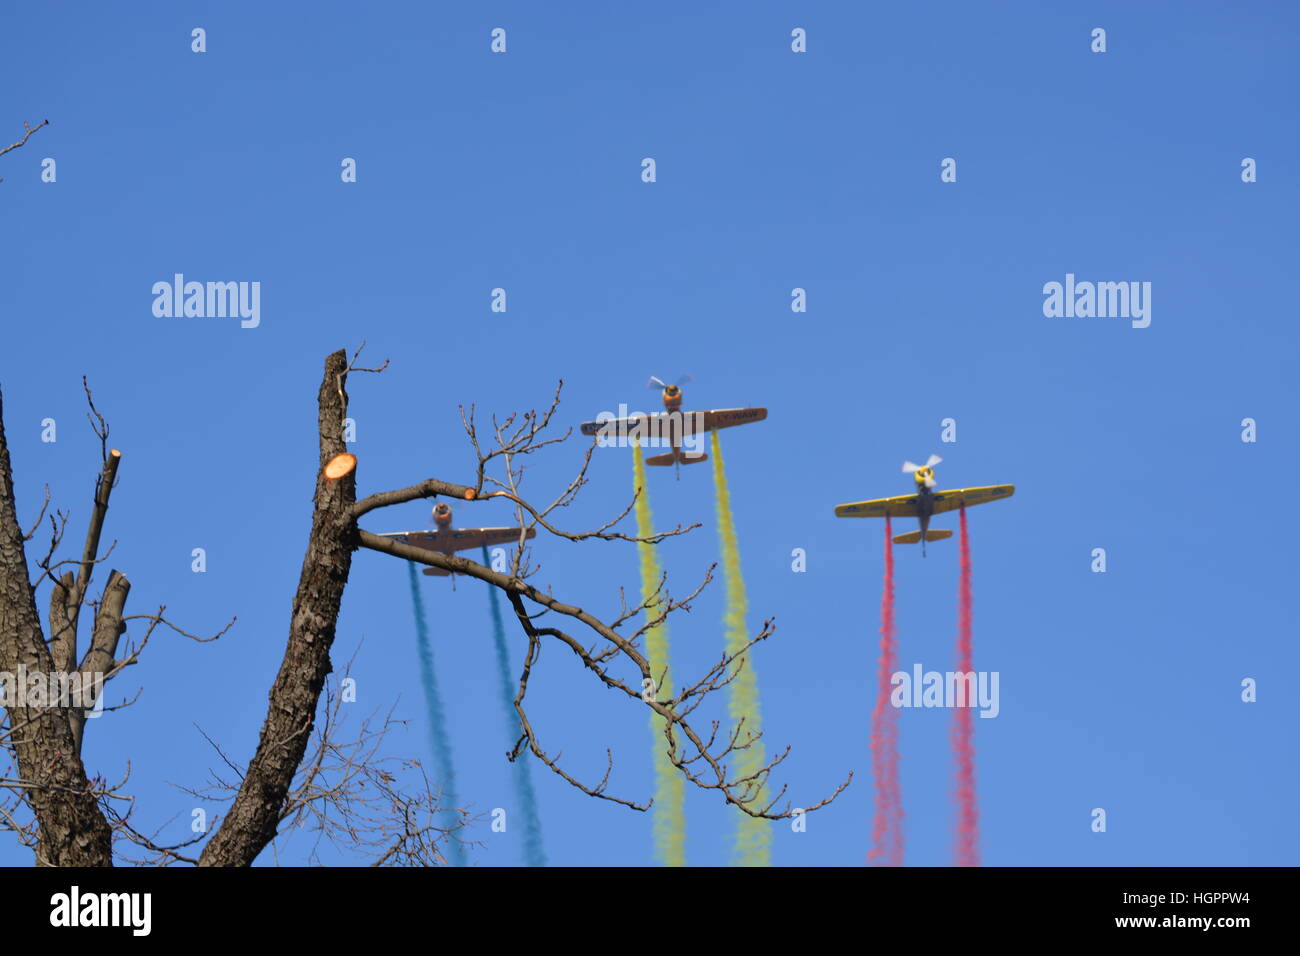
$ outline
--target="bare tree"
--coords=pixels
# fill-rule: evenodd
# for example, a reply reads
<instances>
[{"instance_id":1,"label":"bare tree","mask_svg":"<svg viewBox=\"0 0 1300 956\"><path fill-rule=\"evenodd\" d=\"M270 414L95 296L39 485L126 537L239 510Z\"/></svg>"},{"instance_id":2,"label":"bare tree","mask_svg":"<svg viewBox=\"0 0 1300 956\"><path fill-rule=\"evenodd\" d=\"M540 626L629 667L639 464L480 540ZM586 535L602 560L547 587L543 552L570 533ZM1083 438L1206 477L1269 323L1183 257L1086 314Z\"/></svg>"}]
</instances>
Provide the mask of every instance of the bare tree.
<instances>
[{"instance_id":1,"label":"bare tree","mask_svg":"<svg viewBox=\"0 0 1300 956\"><path fill-rule=\"evenodd\" d=\"M774 633L768 620L741 652L722 656L704 674L665 700L643 689L662 686L640 646L644 634L693 600L711 580L711 569L685 598L673 598L662 579L657 593L636 604L619 597L619 612L606 620L533 585L524 536L532 529L571 541L593 539L650 545L692 529L684 527L643 539L615 530L636 502L594 530L575 532L559 528L556 516L583 489L595 442L587 448L574 478L549 503L533 504L521 494L525 460L570 436L549 434L561 399L559 387L547 408L493 421L491 438L481 439L473 407L461 414L475 461L465 485L430 477L410 486L356 498L357 464L344 445L350 374L384 370L360 367L341 350L328 356L317 398L319 454L311 531L292 608L288 639L255 752L245 767L221 755L232 775L201 793L233 793L228 810L201 850L161 845L130 823L131 813L122 811L121 785L89 778L80 757L85 717L76 709L7 701L6 744L16 756L18 775L2 782L31 813L33 822L19 821L16 803L0 803L0 822L35 850L38 864L111 865L115 838L144 851L146 862L183 862L206 866L250 865L287 826L314 828L326 838L360 848L380 864L437 862L447 828L434 825L439 800L432 786L413 797L399 791L386 771L376 770L381 739L392 717L375 729L366 724L351 745L336 743L337 705L326 693L338 615L355 551L365 549L479 579L505 592L527 645L515 700L522 731L510 759L534 757L582 793L643 811L650 803L608 792L612 753L602 779L582 782L545 749L525 707L533 667L544 641L567 647L599 684L651 709L663 719L665 753L687 779L754 817L781 820L794 812L781 786L769 800L769 777L790 751L786 748L756 772L739 777L728 773L729 757L756 744L758 734L714 720L697 727L692 718L705 699L734 680L752 647ZM46 506L29 534L18 521L0 406L0 673L25 665L32 672L90 675L95 687L134 662L157 626L203 641L167 620L163 609L133 618L123 615L130 582L113 570L92 610L91 645L77 664L77 631L93 571L111 552L100 553L101 533L121 455L107 446L108 426L85 390L103 459L86 539L79 562L55 562L67 517L50 516L51 541L35 581L29 581L25 548L44 518ZM380 508L439 496L471 502L496 497L513 502L522 530L508 573L373 534L359 523ZM36 610L36 590L44 580L51 584L48 646ZM118 657L119 636L132 618L146 622L143 637ZM851 773L825 799L800 804L804 813L827 805L851 782ZM342 823L318 810L330 803L355 808Z\"/></svg>"}]
</instances>

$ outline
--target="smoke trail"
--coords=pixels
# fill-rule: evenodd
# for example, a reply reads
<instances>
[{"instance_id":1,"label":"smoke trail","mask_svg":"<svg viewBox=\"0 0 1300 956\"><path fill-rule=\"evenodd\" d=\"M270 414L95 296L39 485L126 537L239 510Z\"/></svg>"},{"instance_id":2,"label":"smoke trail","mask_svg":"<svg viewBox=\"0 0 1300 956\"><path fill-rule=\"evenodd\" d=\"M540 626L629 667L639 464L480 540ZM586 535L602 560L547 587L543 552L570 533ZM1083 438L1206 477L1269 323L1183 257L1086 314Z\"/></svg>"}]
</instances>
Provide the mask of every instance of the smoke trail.
<instances>
[{"instance_id":1,"label":"smoke trail","mask_svg":"<svg viewBox=\"0 0 1300 956\"><path fill-rule=\"evenodd\" d=\"M888 515L885 519L884 568L881 613L881 637L876 701L872 716L871 743L876 791L872 837L873 845L868 855L868 862L875 865L899 866L903 863L902 818L901 792L898 780L897 709L890 705L891 679L897 668L897 648L894 611L894 568L891 521Z\"/></svg>"},{"instance_id":2,"label":"smoke trail","mask_svg":"<svg viewBox=\"0 0 1300 956\"><path fill-rule=\"evenodd\" d=\"M747 602L720 441L716 430L711 433L711 450L716 493L718 530L721 542L727 601L725 617L726 653L738 654L750 639L746 626ZM730 685L729 716L733 722L744 721L743 734L754 734L762 730L757 679L751 655L745 654L743 667ZM733 864L745 866L771 866L771 830L768 822L742 813L738 818L733 851ZM754 740L748 749L735 752L733 777L743 778L758 773L765 763L763 741ZM762 786L752 806L762 807L768 800L766 788Z\"/></svg>"},{"instance_id":3,"label":"smoke trail","mask_svg":"<svg viewBox=\"0 0 1300 956\"><path fill-rule=\"evenodd\" d=\"M952 737L956 766L957 823L955 861L957 866L976 866L980 865L977 798L975 785L972 708L957 701ZM965 507L960 511L960 572L956 671L960 674L972 673L972 614L971 559Z\"/></svg>"},{"instance_id":4,"label":"smoke trail","mask_svg":"<svg viewBox=\"0 0 1300 956\"><path fill-rule=\"evenodd\" d=\"M424 686L432 746L441 794L443 827L450 829L458 826L460 822L450 742L446 729L442 705L435 674L432 648L429 640L415 562L408 562L421 671ZM458 838L454 834L446 840L450 865L462 867L465 863L465 850Z\"/></svg>"},{"instance_id":5,"label":"smoke trail","mask_svg":"<svg viewBox=\"0 0 1300 956\"><path fill-rule=\"evenodd\" d=\"M532 785L529 761L532 753L525 751L511 765L515 789L524 821L524 845L526 865L530 867L545 867L546 861L542 839L540 821ZM514 704L515 688L510 675L509 656L496 587L487 583L489 596L498 674L509 737L509 746L512 750L523 731ZM482 561L485 566L491 566L487 546L482 547Z\"/></svg>"},{"instance_id":6,"label":"smoke trail","mask_svg":"<svg viewBox=\"0 0 1300 956\"><path fill-rule=\"evenodd\" d=\"M668 758L663 718L651 712L650 723L656 782L653 825L656 856L663 866L685 866L684 779ZM656 700L671 697L670 643L666 620L646 633L646 651L652 674L660 684L656 692ZM634 485L638 492L635 510L638 537L649 537L655 532L650 508L643 451L639 444L633 444ZM653 598L660 585L661 572L653 545L638 543L642 601L647 602ZM653 617L658 614L653 605L646 615Z\"/></svg>"}]
</instances>

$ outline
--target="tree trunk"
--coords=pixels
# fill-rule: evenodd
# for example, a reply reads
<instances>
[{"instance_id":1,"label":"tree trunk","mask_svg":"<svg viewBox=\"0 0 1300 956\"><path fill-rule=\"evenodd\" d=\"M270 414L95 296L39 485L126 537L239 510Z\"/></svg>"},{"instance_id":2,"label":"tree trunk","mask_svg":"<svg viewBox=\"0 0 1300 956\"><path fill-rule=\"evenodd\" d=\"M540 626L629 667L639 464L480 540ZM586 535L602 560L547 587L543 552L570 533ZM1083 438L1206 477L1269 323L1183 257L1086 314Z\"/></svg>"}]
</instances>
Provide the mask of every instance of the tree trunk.
<instances>
[{"instance_id":1,"label":"tree trunk","mask_svg":"<svg viewBox=\"0 0 1300 956\"><path fill-rule=\"evenodd\" d=\"M110 827L99 808L78 753L66 709L58 707L24 707L7 700L10 730L20 778L24 783L26 797L39 823L37 865L72 866L112 866ZM56 670L43 636L33 590L29 584L23 533L17 517L10 458L3 426L3 406L0 400L0 670L16 677L23 671L50 679Z\"/></svg>"},{"instance_id":2,"label":"tree trunk","mask_svg":"<svg viewBox=\"0 0 1300 956\"><path fill-rule=\"evenodd\" d=\"M229 812L201 855L200 866L242 866L250 864L275 836L282 808L309 741L325 679L332 669L329 654L355 545L354 523L347 513L355 500L355 472L331 483L323 475L324 464L345 450L343 425L347 410L346 380L349 360L343 350L328 356L319 396L320 456L311 533L292 610L290 636L280 670L272 689L258 747Z\"/></svg>"}]
</instances>

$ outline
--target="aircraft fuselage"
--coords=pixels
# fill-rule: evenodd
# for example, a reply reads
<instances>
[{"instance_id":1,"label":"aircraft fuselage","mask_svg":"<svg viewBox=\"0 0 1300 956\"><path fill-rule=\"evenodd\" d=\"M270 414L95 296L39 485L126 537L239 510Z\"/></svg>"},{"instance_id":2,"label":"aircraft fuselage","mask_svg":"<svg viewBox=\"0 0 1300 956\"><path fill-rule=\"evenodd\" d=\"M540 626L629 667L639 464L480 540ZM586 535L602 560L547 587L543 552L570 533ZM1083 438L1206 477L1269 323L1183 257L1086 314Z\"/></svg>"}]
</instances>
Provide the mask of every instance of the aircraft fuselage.
<instances>
[{"instance_id":1,"label":"aircraft fuselage","mask_svg":"<svg viewBox=\"0 0 1300 956\"><path fill-rule=\"evenodd\" d=\"M920 543L923 555L925 556L926 537L930 520L934 512L934 495L933 490L923 483L919 483L917 490L917 512L921 533Z\"/></svg>"}]
</instances>

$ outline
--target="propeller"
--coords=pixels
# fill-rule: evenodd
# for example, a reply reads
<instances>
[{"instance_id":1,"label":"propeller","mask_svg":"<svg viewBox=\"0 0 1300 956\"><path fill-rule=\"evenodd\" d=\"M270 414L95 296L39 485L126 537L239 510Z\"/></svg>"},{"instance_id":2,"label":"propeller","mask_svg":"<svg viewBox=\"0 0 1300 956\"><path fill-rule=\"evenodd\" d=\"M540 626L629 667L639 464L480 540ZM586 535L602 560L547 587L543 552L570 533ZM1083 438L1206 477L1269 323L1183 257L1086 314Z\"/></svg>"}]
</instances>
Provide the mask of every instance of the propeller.
<instances>
[{"instance_id":1,"label":"propeller","mask_svg":"<svg viewBox=\"0 0 1300 956\"><path fill-rule=\"evenodd\" d=\"M923 468L930 469L942 461L942 458L936 454L931 454L927 460L924 466L918 465L910 461L905 461L902 466L902 473L912 474ZM931 488L935 487L937 483L932 474L925 477L925 484L927 488Z\"/></svg>"},{"instance_id":2,"label":"propeller","mask_svg":"<svg viewBox=\"0 0 1300 956\"><path fill-rule=\"evenodd\" d=\"M651 376L647 383L647 388L653 389L658 388L663 389L668 387L667 383L655 376ZM674 384L679 387L689 382L693 381L693 377L688 373L680 376Z\"/></svg>"}]
</instances>

